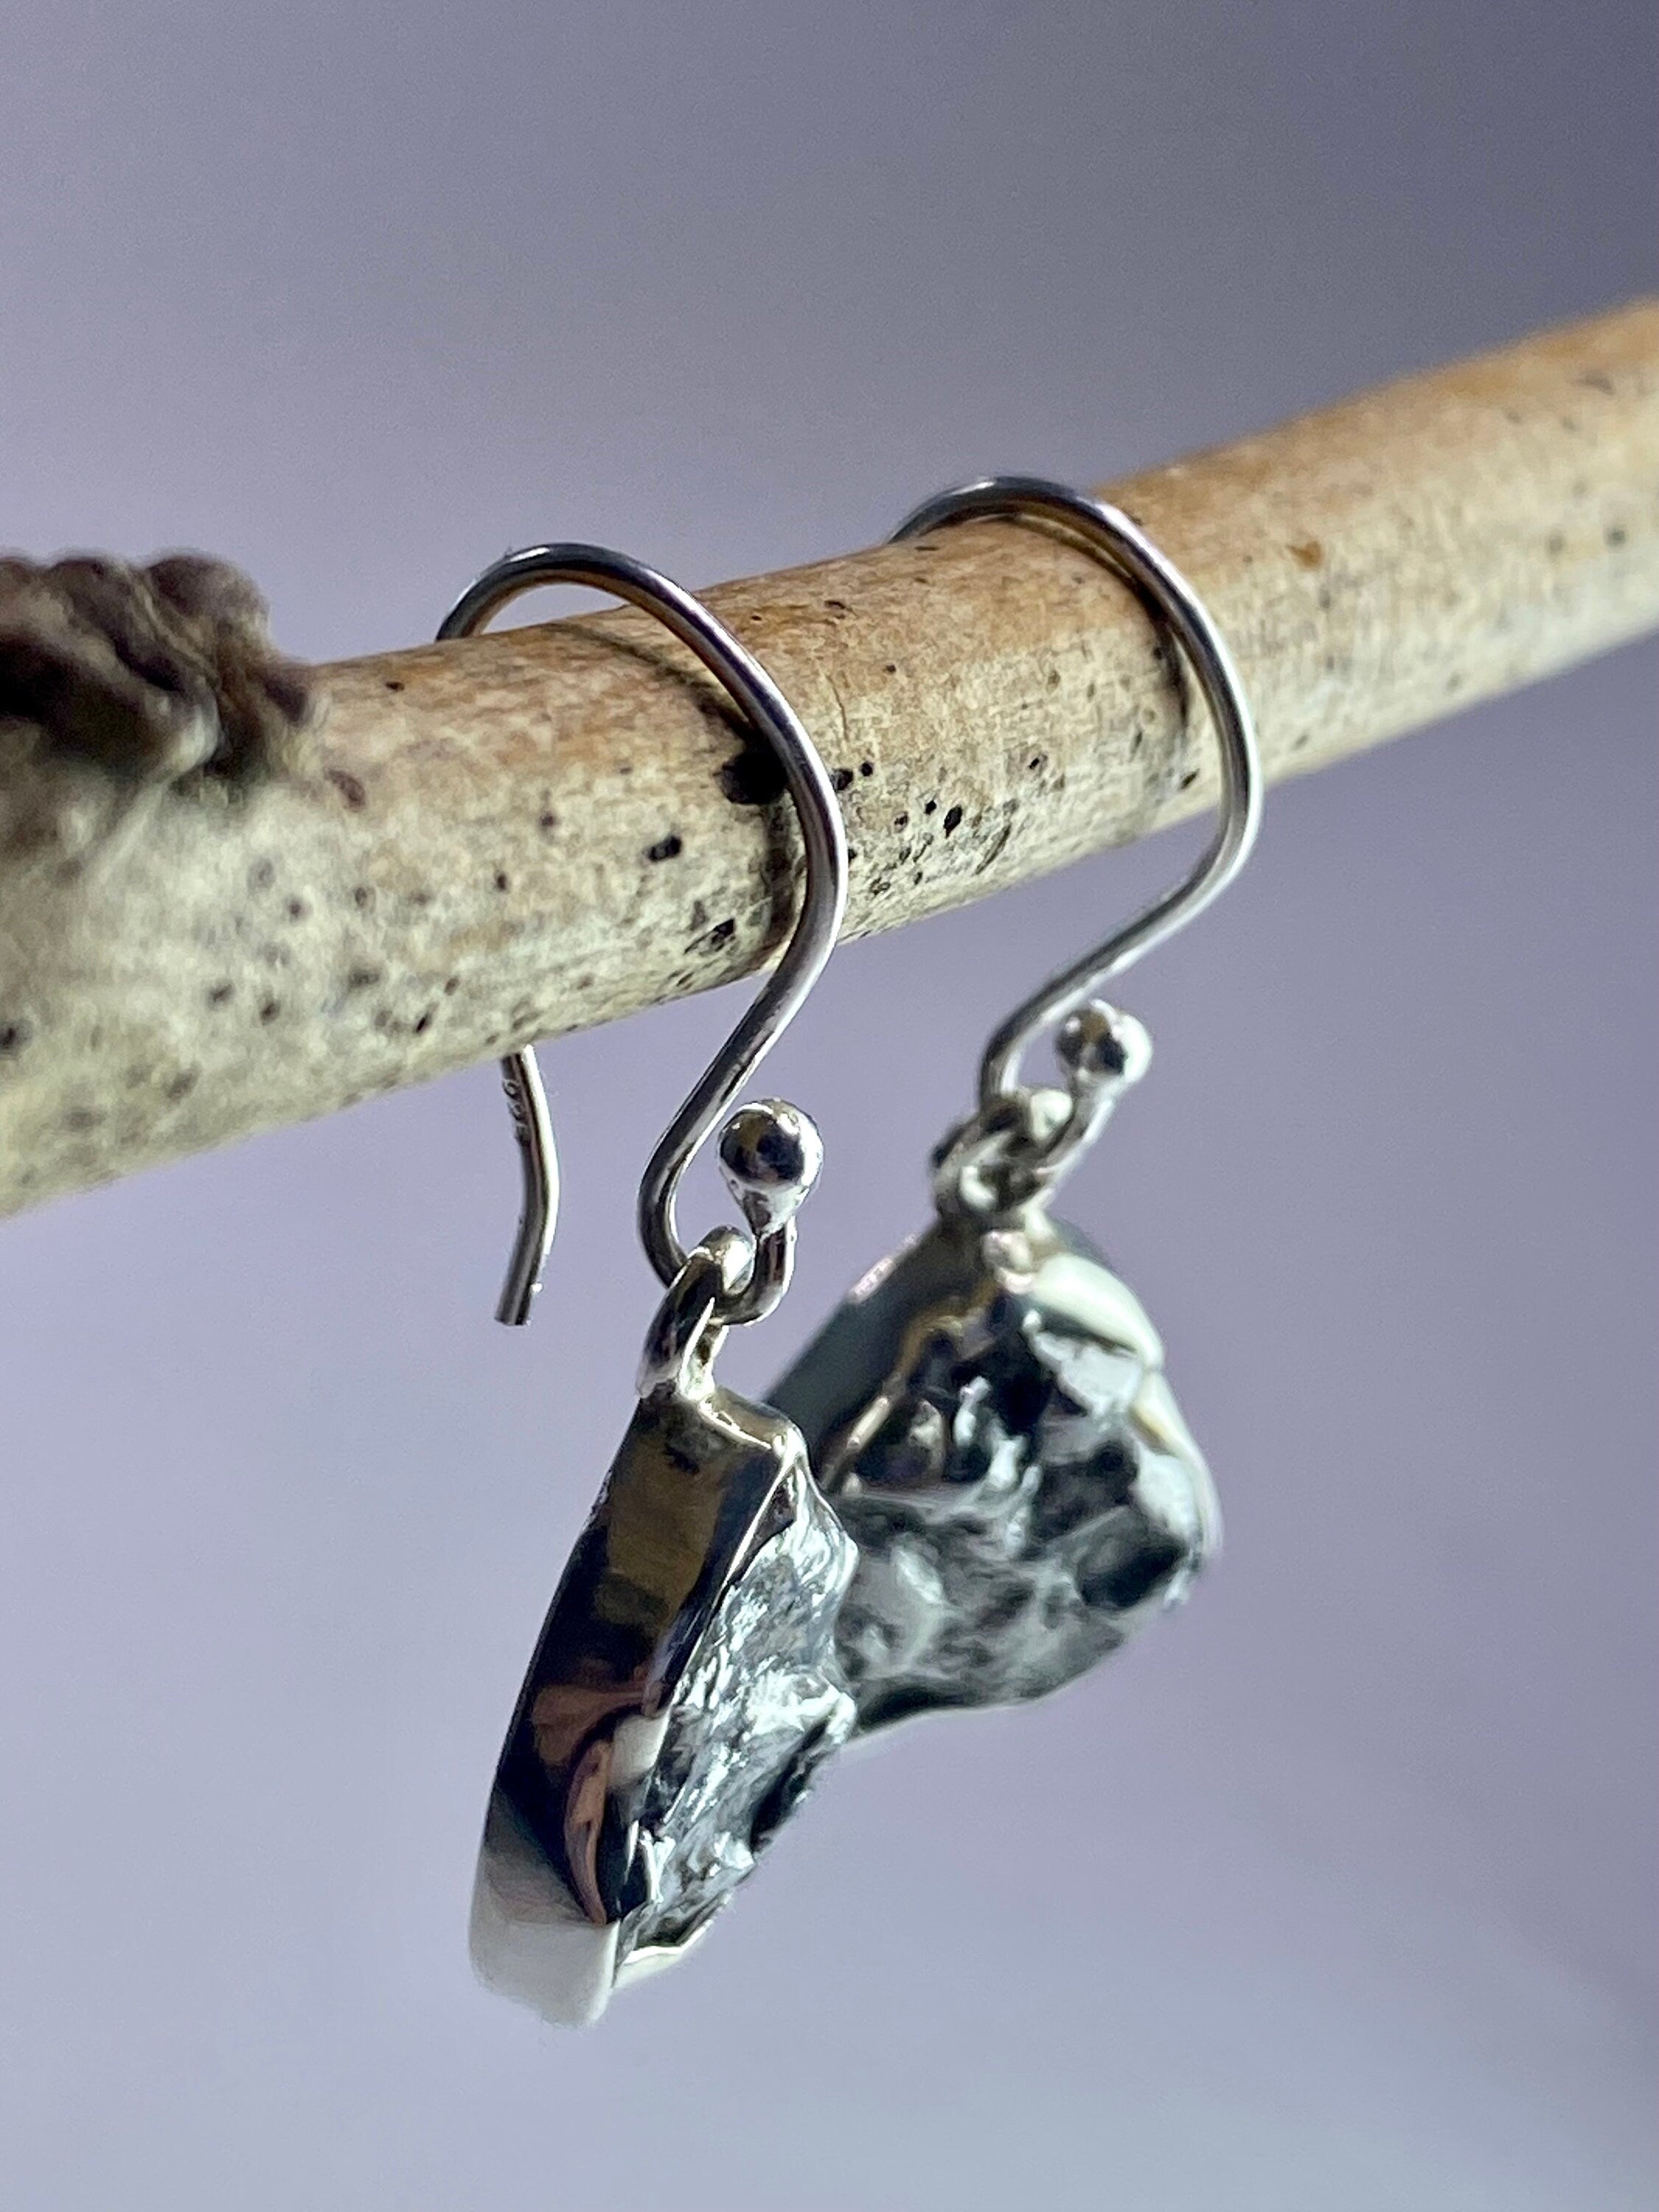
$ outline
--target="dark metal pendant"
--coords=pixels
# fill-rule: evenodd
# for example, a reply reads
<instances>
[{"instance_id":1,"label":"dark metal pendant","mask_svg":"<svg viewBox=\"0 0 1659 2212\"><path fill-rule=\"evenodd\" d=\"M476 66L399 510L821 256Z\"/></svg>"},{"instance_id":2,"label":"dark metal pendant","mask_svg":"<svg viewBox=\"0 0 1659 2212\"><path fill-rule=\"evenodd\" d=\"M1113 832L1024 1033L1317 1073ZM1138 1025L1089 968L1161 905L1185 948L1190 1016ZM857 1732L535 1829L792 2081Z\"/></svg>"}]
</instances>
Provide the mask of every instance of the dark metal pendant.
<instances>
[{"instance_id":1,"label":"dark metal pendant","mask_svg":"<svg viewBox=\"0 0 1659 2212\"><path fill-rule=\"evenodd\" d=\"M1163 1374L1163 1346L1139 1302L1077 1232L1054 1222L1034 1200L1012 1226L943 1218L865 1278L769 1395L804 1433L817 1480L858 1547L859 1565L839 1616L838 1651L866 1732L925 1710L999 1704L1037 1697L1079 1674L1118 1645L1149 1613L1176 1601L1219 1543L1219 1514L1209 1476Z\"/></svg>"},{"instance_id":2,"label":"dark metal pendant","mask_svg":"<svg viewBox=\"0 0 1659 2212\"><path fill-rule=\"evenodd\" d=\"M709 1364L720 1330L673 1348L646 1387L604 1489L568 1565L532 1660L498 1765L474 1894L472 1953L483 1978L564 2025L597 2018L614 1988L674 1959L697 1939L806 1790L817 1765L851 1733L855 1714L835 1659L835 1619L854 1567L854 1545L816 1488L800 1434L787 1419L716 1384Z\"/></svg>"}]
</instances>

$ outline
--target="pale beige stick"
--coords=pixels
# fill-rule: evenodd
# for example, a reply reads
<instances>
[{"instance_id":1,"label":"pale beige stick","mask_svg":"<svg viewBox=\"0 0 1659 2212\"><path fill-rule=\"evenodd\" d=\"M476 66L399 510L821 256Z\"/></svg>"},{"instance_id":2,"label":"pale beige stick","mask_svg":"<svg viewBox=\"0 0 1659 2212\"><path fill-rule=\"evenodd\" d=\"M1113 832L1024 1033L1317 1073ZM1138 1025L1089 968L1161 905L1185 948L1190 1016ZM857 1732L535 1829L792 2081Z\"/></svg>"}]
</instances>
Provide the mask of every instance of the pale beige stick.
<instances>
[{"instance_id":1,"label":"pale beige stick","mask_svg":"<svg viewBox=\"0 0 1659 2212\"><path fill-rule=\"evenodd\" d=\"M710 688L648 619L629 612L344 663L321 672L331 702L317 769L227 803L170 792L95 866L70 880L18 866L0 872L0 1211L89 1184L744 975L778 941L793 896L793 829ZM1273 777L1311 769L1590 654L1659 622L1659 305L1642 304L1356 398L1279 429L1111 488L1203 593L1243 666ZM719 588L710 601L775 674L839 775L854 852L849 929L866 933L979 896L1209 804L1213 781L1203 732L1186 730L1146 617L1095 561L1029 528L997 523ZM895 487L896 512L930 485Z\"/></svg>"}]
</instances>

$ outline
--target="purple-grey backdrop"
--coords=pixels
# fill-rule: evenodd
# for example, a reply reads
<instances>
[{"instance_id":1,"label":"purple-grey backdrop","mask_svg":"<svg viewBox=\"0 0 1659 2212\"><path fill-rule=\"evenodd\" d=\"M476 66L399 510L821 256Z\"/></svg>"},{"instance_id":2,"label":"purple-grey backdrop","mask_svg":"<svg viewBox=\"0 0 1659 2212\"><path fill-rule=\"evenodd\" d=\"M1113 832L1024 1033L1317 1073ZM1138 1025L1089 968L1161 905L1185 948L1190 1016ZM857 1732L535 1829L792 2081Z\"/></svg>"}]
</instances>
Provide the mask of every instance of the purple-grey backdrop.
<instances>
[{"instance_id":1,"label":"purple-grey backdrop","mask_svg":"<svg viewBox=\"0 0 1659 2212\"><path fill-rule=\"evenodd\" d=\"M1074 1194L1164 1325L1179 1388L1224 1486L1231 1547L1186 1613L1048 1707L926 1728L836 1773L702 1955L580 2037L558 2037L474 1986L463 1946L472 1849L498 1733L558 1565L623 1421L652 1284L629 1240L631 1179L733 1003L689 1005L550 1049L568 1206L538 1328L511 1336L487 1319L514 1194L500 1102L483 1072L60 1206L0 1233L7 1467L0 1503L0 2165L19 2212L568 2208L568 2211L1620 2212L1652 2201L1654 1462L1653 654L1635 650L1282 793L1239 890L1133 984L1159 1057ZM276 11L114 0L0 23L0 538L27 547L201 545L241 560L270 592L280 638L319 656L416 640L484 558L538 534L609 538L696 581L867 542L937 483L999 466L1096 480L1626 295L1653 280L1649 10L1630 0L1054 6L770 8L298 0ZM759 1386L851 1278L920 1217L924 1149L963 1097L980 1034L1012 997L1175 864L1169 840L845 954L775 1066L830 1142L794 1296L730 1370Z\"/></svg>"}]
</instances>

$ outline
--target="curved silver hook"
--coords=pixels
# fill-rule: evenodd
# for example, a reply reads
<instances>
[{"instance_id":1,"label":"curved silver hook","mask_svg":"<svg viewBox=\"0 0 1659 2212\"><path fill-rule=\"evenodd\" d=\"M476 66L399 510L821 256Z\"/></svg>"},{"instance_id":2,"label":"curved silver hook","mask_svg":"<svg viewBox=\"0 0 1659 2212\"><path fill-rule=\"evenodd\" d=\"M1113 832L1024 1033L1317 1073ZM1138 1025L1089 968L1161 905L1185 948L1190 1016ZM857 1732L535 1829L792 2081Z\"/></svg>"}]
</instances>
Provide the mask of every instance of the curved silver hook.
<instances>
[{"instance_id":1,"label":"curved silver hook","mask_svg":"<svg viewBox=\"0 0 1659 2212\"><path fill-rule=\"evenodd\" d=\"M806 731L771 678L710 611L673 580L620 551L576 542L522 548L492 564L457 599L436 635L441 641L469 635L526 590L561 583L591 586L629 601L661 621L718 681L778 760L797 811L806 858L802 907L791 938L762 991L689 1093L648 1161L638 1193L638 1227L647 1256L664 1284L672 1284L688 1258L676 1222L676 1195L686 1167L805 1000L836 941L844 910L848 864L844 830L830 777ZM502 1069L525 1166L525 1206L497 1317L512 1324L526 1321L551 1239L557 1190L556 1156L534 1053L527 1048L504 1059Z\"/></svg>"},{"instance_id":2,"label":"curved silver hook","mask_svg":"<svg viewBox=\"0 0 1659 2212\"><path fill-rule=\"evenodd\" d=\"M1109 980L1176 933L1220 895L1247 859L1260 826L1263 785L1253 720L1239 674L1223 638L1191 585L1126 514L1107 504L1045 479L1009 475L972 483L939 495L915 509L893 534L893 543L967 520L999 518L1052 521L1103 557L1172 634L1208 708L1220 749L1222 805L1212 840L1191 871L1174 887L1097 947L1054 976L1001 1024L985 1048L979 1073L981 1107L1015 1091L1023 1052L1039 1031L1078 1009Z\"/></svg>"},{"instance_id":3,"label":"curved silver hook","mask_svg":"<svg viewBox=\"0 0 1659 2212\"><path fill-rule=\"evenodd\" d=\"M522 1181L521 1206L508 1267L495 1310L495 1318L507 1326L522 1326L528 1322L535 1297L538 1294L556 1223L560 1191L558 1158L548 1104L534 1049L525 1048L504 1056L500 1064L501 1080L520 1153Z\"/></svg>"}]
</instances>

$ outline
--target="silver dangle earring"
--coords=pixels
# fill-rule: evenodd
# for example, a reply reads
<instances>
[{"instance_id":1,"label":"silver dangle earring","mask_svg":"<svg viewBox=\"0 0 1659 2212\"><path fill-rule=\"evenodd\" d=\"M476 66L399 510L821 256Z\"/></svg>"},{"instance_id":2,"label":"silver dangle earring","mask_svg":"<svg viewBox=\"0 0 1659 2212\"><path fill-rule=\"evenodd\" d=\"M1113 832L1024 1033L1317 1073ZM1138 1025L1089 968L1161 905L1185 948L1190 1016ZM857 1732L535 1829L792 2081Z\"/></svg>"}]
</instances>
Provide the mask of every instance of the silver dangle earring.
<instances>
[{"instance_id":1,"label":"silver dangle earring","mask_svg":"<svg viewBox=\"0 0 1659 2212\"><path fill-rule=\"evenodd\" d=\"M472 1952L483 1978L566 2025L597 2018L614 1987L674 1960L702 1934L855 1718L834 1656L835 1617L855 1565L853 1544L815 1487L801 1435L788 1419L720 1385L713 1365L727 1329L763 1319L781 1299L792 1273L797 1210L815 1183L823 1156L816 1127L800 1109L773 1099L728 1109L820 974L838 935L847 890L846 842L830 781L803 726L765 672L710 612L678 585L622 554L567 544L509 554L471 586L445 623L444 636L466 635L520 592L550 582L587 585L626 599L661 620L722 685L778 758L800 823L806 861L802 908L792 939L762 992L679 1109L645 1168L637 1226L665 1292L647 1335L633 1419L553 1600L499 1759L474 1892ZM526 1163L526 1206L501 1317L525 1317L550 1237L557 1174L533 1055L507 1063L507 1090ZM676 1225L676 1193L689 1162L720 1122L719 1159L745 1227L717 1227L687 1249Z\"/></svg>"},{"instance_id":2,"label":"silver dangle earring","mask_svg":"<svg viewBox=\"0 0 1659 2212\"><path fill-rule=\"evenodd\" d=\"M1011 518L1045 526L1097 555L1138 592L1203 696L1220 747L1222 800L1214 837L1192 872L1153 906L1047 984L996 1030L982 1055L976 1107L933 1155L934 1222L860 1282L769 1396L805 1434L817 1480L858 1546L859 1566L838 1618L838 1650L865 1734L917 1712L1024 1700L1059 1687L1114 1649L1151 1611L1177 1600L1218 1543L1219 1519L1209 1474L1164 1378L1163 1346L1139 1304L1080 1233L1050 1216L1048 1199L1148 1066L1151 1042L1139 1022L1096 996L1104 984L1188 922L1229 884L1249 853L1261 817L1261 773L1249 709L1226 646L1191 587L1128 518L1105 505L1042 480L1006 477L952 490L918 508L895 534L902 539L975 519ZM1060 1085L1021 1081L1025 1048L1054 1024Z\"/></svg>"}]
</instances>

